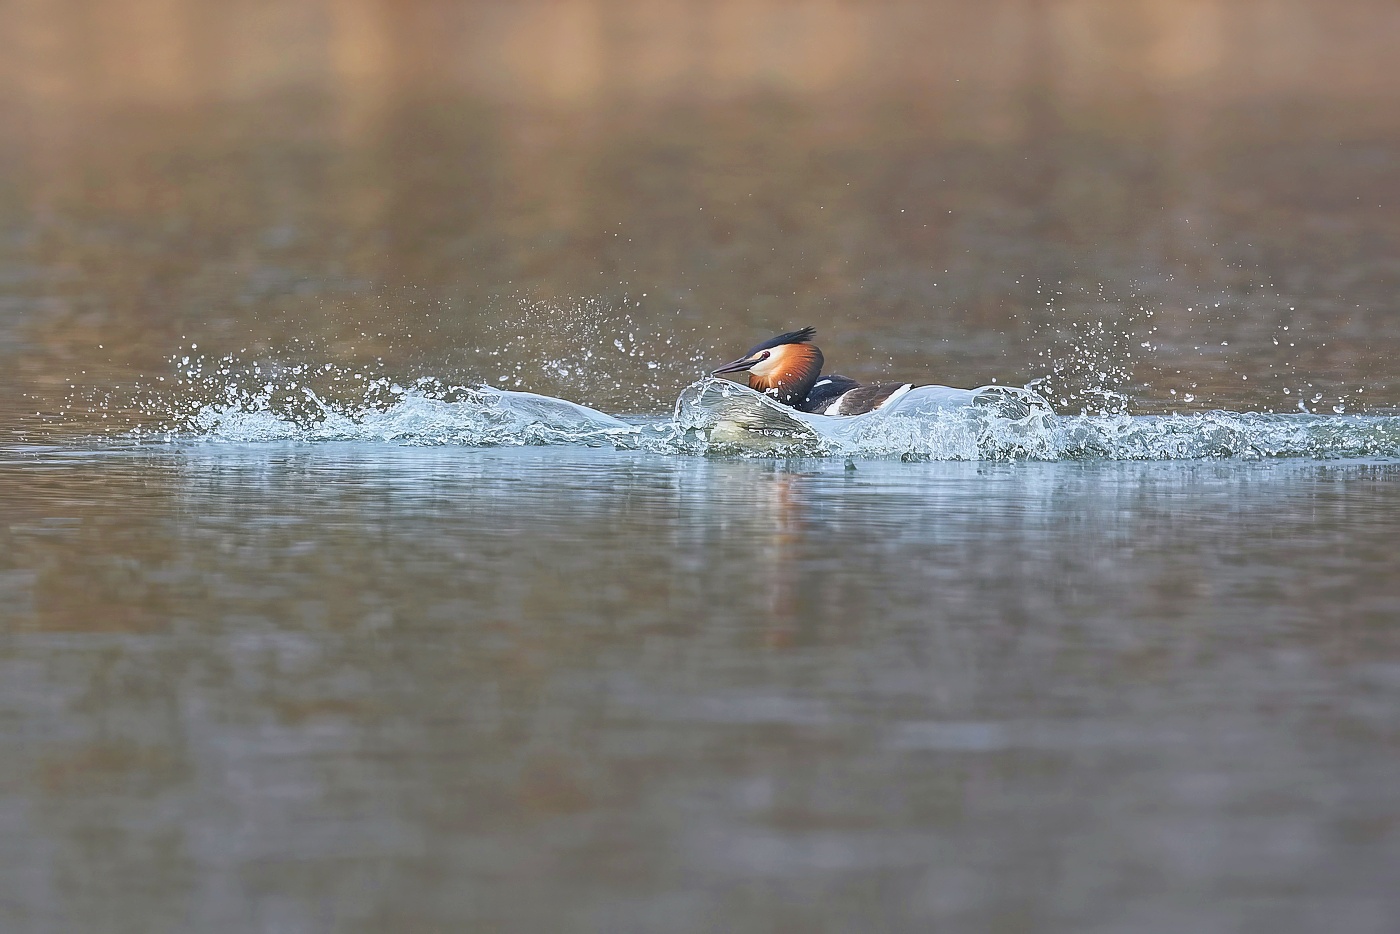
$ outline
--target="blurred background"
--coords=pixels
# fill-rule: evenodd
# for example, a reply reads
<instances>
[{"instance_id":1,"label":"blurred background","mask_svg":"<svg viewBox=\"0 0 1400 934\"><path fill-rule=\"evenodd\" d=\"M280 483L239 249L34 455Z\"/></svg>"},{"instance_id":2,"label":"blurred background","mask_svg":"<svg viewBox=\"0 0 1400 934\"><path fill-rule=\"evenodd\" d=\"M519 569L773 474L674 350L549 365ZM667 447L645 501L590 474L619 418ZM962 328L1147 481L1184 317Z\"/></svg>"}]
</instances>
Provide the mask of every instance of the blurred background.
<instances>
[{"instance_id":1,"label":"blurred background","mask_svg":"<svg viewBox=\"0 0 1400 934\"><path fill-rule=\"evenodd\" d=\"M777 330L817 325L831 366L863 379L883 375L963 385L1042 379L1064 409L1126 404L1136 411L1217 407L1293 410L1301 395L1355 412L1395 406L1391 363L1400 353L1400 158L1400 8L1390 0L732 0L5 0L0 3L0 351L10 424L39 412L87 428L93 391L153 381L187 350L352 366L376 360L394 374L518 385L621 411L662 411L695 374ZM581 353L617 341L628 351L590 364Z\"/></svg>"}]
</instances>

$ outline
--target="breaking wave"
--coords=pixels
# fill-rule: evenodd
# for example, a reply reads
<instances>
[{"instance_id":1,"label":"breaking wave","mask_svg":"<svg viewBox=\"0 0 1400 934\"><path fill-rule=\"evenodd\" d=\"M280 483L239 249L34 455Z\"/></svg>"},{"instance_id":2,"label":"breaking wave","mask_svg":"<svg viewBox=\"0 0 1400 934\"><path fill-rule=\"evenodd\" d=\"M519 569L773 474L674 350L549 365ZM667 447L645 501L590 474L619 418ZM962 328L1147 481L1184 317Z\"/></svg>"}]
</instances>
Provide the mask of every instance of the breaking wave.
<instances>
[{"instance_id":1,"label":"breaking wave","mask_svg":"<svg viewBox=\"0 0 1400 934\"><path fill-rule=\"evenodd\" d=\"M1166 460L1212 458L1400 458L1400 416L1277 414L1220 411L1165 415L1059 415L1031 391L1000 387L965 390L923 386L884 410L844 419L796 412L736 383L705 378L682 391L671 417L618 417L553 396L483 387L448 386L426 379L405 387L385 383L374 396L347 403L328 401L307 385L276 400L271 393L231 396L195 405L135 434L144 443L226 443L358 441L410 445L499 446L573 444L688 455L902 458L915 460L1066 459Z\"/></svg>"},{"instance_id":2,"label":"breaking wave","mask_svg":"<svg viewBox=\"0 0 1400 934\"><path fill-rule=\"evenodd\" d=\"M317 410L313 413L280 411L270 408L210 403L187 416L178 427L162 429L156 436L162 440L201 439L215 442L248 443L275 441L363 441L426 445L461 445L470 446L576 444L603 443L639 432L637 426L570 401L531 393L483 387L474 388L454 387L446 394L424 384L405 389L394 387L394 400L386 404L356 408L327 403L309 389L302 390L306 399Z\"/></svg>"}]
</instances>

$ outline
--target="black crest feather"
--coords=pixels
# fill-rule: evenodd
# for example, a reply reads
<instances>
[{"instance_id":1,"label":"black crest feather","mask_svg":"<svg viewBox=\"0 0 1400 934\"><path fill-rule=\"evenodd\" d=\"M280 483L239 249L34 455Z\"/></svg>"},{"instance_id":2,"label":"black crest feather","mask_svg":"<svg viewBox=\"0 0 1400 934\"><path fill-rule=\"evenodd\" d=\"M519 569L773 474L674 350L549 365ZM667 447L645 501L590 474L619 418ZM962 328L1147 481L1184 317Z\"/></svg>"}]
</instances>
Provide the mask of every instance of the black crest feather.
<instances>
[{"instance_id":1,"label":"black crest feather","mask_svg":"<svg viewBox=\"0 0 1400 934\"><path fill-rule=\"evenodd\" d=\"M805 343L811 341L815 334L815 328L810 326L798 330L781 334L755 345L748 352L749 356L762 350L788 344Z\"/></svg>"}]
</instances>

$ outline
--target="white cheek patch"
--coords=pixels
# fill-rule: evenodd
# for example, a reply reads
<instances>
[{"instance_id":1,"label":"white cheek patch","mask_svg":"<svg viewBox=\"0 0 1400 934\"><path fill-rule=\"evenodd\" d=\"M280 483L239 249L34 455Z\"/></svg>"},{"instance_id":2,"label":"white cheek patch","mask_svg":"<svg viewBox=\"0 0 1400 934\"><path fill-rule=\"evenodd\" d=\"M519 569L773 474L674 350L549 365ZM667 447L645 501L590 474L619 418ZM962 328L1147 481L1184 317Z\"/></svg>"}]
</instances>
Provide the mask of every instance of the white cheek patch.
<instances>
[{"instance_id":1,"label":"white cheek patch","mask_svg":"<svg viewBox=\"0 0 1400 934\"><path fill-rule=\"evenodd\" d=\"M791 360L792 351L786 346L779 346L768 351L768 356L750 368L750 372L765 378L774 372L781 373L786 370L788 364Z\"/></svg>"}]
</instances>

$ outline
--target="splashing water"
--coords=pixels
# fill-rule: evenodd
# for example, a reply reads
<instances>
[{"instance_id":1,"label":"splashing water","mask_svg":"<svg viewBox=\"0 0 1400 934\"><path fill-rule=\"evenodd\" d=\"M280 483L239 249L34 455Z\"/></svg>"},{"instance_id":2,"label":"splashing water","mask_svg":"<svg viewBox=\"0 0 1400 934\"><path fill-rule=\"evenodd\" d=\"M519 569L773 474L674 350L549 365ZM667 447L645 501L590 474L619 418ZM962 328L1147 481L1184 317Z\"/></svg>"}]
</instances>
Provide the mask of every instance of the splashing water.
<instances>
[{"instance_id":1,"label":"splashing water","mask_svg":"<svg viewBox=\"0 0 1400 934\"><path fill-rule=\"evenodd\" d=\"M132 429L135 438L167 442L194 439L233 443L352 440L421 444L459 444L463 445L588 443L638 431L633 425L564 399L485 386L454 385L428 376L402 384L379 372L380 365L354 369L333 364L242 362L230 355L211 362L199 356L181 356L172 393L148 387L137 398L137 408L151 420Z\"/></svg>"},{"instance_id":2,"label":"splashing water","mask_svg":"<svg viewBox=\"0 0 1400 934\"><path fill-rule=\"evenodd\" d=\"M428 377L404 384L327 365L247 366L237 371L226 359L207 369L190 360L181 379L188 392L167 407L159 422L135 430L137 440L162 443L226 443L358 441L412 445L603 445L658 453L751 456L833 456L935 460L1032 459L1356 458L1400 458L1400 417L1216 412L1180 415L1058 415L1035 393L1003 386L964 391L930 386L909 395L907 404L859 416L840 418L796 413L739 384L708 377L682 390L672 417L617 417L567 400L529 392L450 384Z\"/></svg>"},{"instance_id":3,"label":"splashing water","mask_svg":"<svg viewBox=\"0 0 1400 934\"><path fill-rule=\"evenodd\" d=\"M937 460L1024 459L1054 460L1095 458L1106 459L1155 460L1236 457L1250 459L1269 457L1400 457L1400 417L1295 415L1219 412L1184 415L1058 415L1033 391L989 386L970 391L930 387L953 395L935 396L933 405L896 407L848 418L800 415L811 433L788 430L789 443L781 443L783 432L758 424L755 439L740 439L725 428L731 419L720 398L755 396L754 407L782 408L744 387L707 379L688 388L677 403L676 425L701 434L716 453L766 452Z\"/></svg>"},{"instance_id":4,"label":"splashing water","mask_svg":"<svg viewBox=\"0 0 1400 934\"><path fill-rule=\"evenodd\" d=\"M635 321L630 313L597 298L565 303L517 298L500 319L484 325L481 345L471 349L473 368L483 383L503 389L520 389L560 396L571 395L590 405L631 412L656 411L656 400L673 398L713 354L696 332L678 326L658 334Z\"/></svg>"},{"instance_id":5,"label":"splashing water","mask_svg":"<svg viewBox=\"0 0 1400 934\"><path fill-rule=\"evenodd\" d=\"M1057 313L1064 292L1044 286L1036 290L1046 297L1046 307L1054 313L1036 338L1048 345L1037 354L1046 362L1048 373L1030 383L1030 387L1050 400L1062 411L1076 410L1085 415L1126 415L1131 399L1125 388L1133 381L1137 358L1152 347L1151 338L1158 330L1151 322L1155 312L1140 303L1136 294L1124 300L1110 300L1101 282L1092 298L1098 307L1096 314L1082 320Z\"/></svg>"},{"instance_id":6,"label":"splashing water","mask_svg":"<svg viewBox=\"0 0 1400 934\"><path fill-rule=\"evenodd\" d=\"M451 444L472 446L543 444L601 443L639 432L636 426L569 401L541 395L483 387L447 386L425 378L406 388L395 385L390 390L396 400L383 409L354 410L332 407L308 389L303 391L309 404L319 409L321 418L293 419L271 411L214 405L201 409L188 420L184 431L164 434L165 441L182 437L241 443L273 441L370 441L425 445Z\"/></svg>"},{"instance_id":7,"label":"splashing water","mask_svg":"<svg viewBox=\"0 0 1400 934\"><path fill-rule=\"evenodd\" d=\"M1400 417L1306 410L1285 414L1218 411L1138 416L1127 413L1128 396L1119 389L1130 377L1129 361L1112 326L1096 321L1076 337L1078 353L1058 355L1051 374L1022 389L1000 386L971 390L923 386L876 413L840 418L796 413L738 383L708 378L686 385L710 355L707 349L677 358L670 337L645 333L627 317L600 305L587 315L541 303L521 303L518 319L489 328L496 344L474 351L502 372L473 380L395 379L380 360L362 365L201 355L195 345L173 357L174 373L137 390L126 427L118 417L102 424L141 443L363 442L461 446L587 444L668 454L883 457L972 460L987 459L1400 458ZM645 412L667 398L676 400L671 416L613 416L602 410ZM587 405L569 399L579 386L588 386ZM102 419L120 410L102 400ZM692 334L682 346L704 347Z\"/></svg>"}]
</instances>

